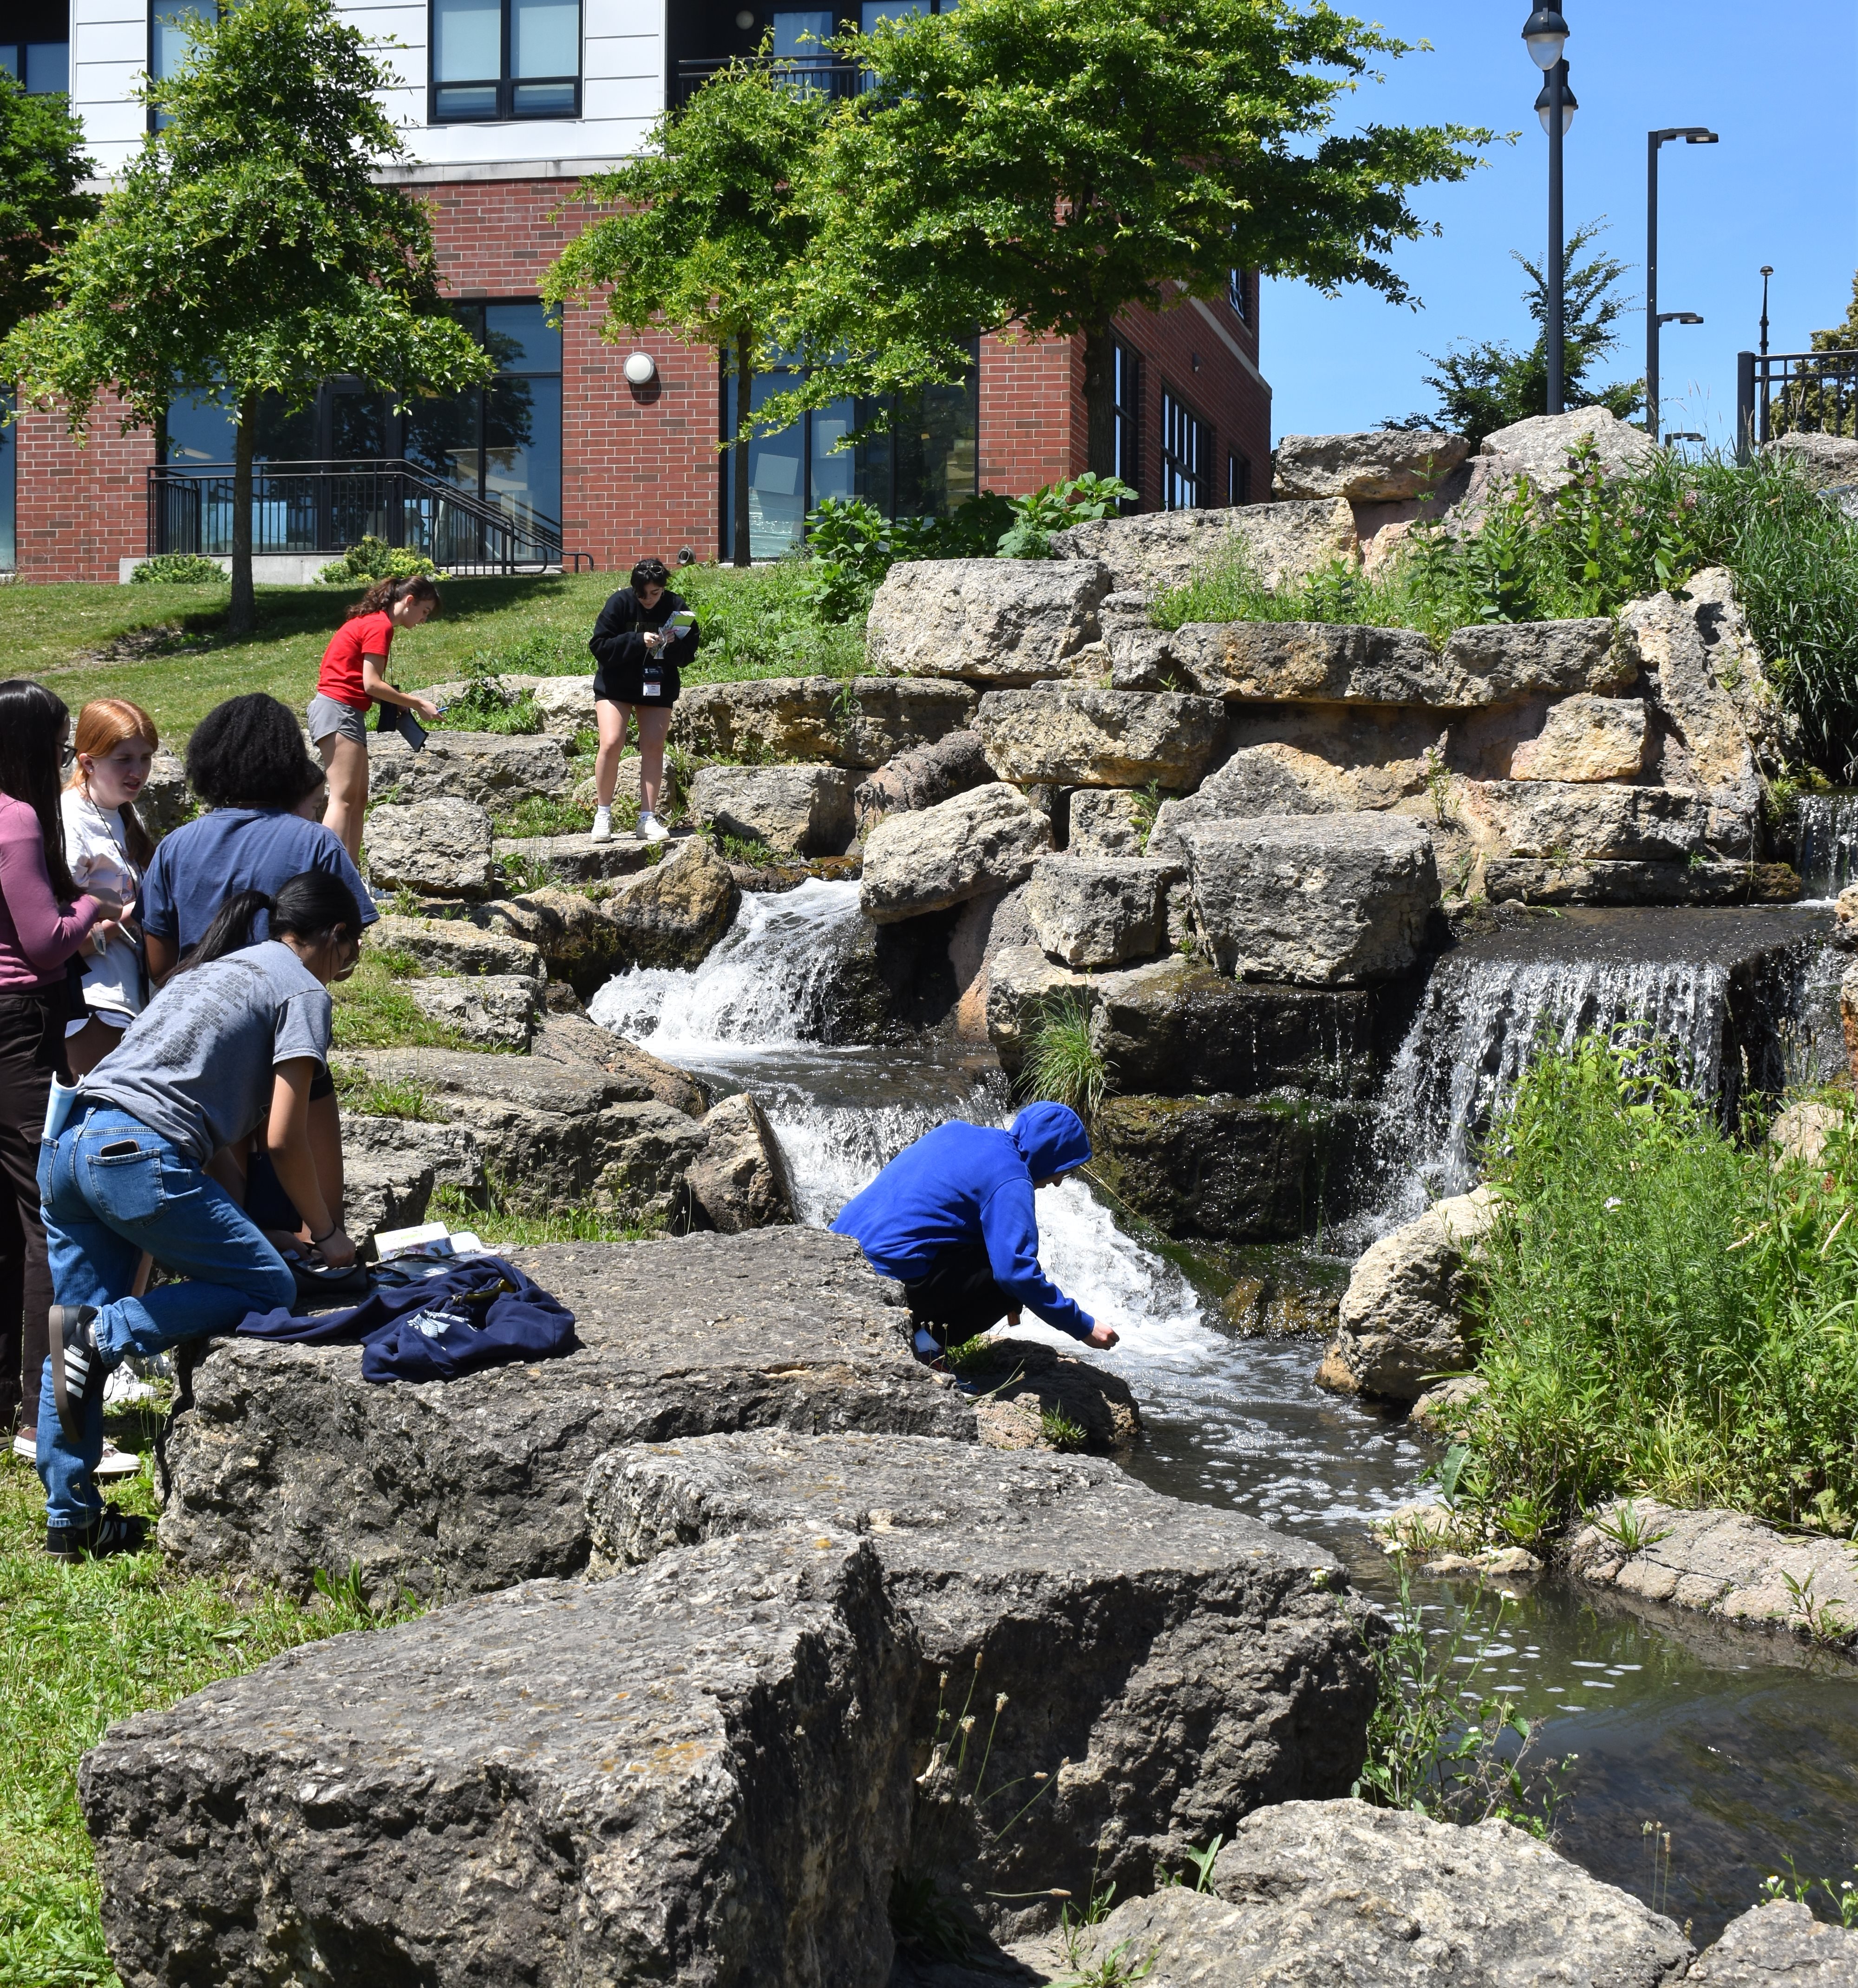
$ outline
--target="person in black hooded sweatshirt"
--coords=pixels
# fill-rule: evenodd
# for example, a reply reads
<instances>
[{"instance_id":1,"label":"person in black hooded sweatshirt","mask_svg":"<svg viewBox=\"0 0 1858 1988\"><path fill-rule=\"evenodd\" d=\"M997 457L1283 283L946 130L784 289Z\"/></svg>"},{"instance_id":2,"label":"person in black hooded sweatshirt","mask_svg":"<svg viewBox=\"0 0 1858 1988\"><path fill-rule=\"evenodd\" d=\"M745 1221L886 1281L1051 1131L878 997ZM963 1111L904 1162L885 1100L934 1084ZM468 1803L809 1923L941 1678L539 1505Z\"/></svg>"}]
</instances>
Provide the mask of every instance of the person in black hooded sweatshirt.
<instances>
[{"instance_id":1,"label":"person in black hooded sweatshirt","mask_svg":"<svg viewBox=\"0 0 1858 1988\"><path fill-rule=\"evenodd\" d=\"M680 670L696 653L699 637L694 623L679 633L666 627L674 615L689 612L685 600L668 588L669 572L662 560L648 557L632 569L631 586L611 595L600 613L588 645L598 664L594 684L599 741L595 773L597 806L591 836L597 841L611 838L611 805L629 720L636 714L640 756L640 813L635 833L641 841L661 842L668 835L656 815L663 779L665 741L680 688Z\"/></svg>"}]
</instances>

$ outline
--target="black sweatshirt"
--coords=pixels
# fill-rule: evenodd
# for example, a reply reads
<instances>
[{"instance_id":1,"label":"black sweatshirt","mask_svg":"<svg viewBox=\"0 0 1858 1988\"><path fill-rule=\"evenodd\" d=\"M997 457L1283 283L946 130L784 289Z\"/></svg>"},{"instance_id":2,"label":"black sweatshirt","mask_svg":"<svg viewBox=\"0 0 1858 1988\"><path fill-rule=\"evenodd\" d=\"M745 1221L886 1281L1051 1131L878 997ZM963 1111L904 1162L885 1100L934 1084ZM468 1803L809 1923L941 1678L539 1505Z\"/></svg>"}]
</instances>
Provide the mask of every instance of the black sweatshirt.
<instances>
[{"instance_id":1,"label":"black sweatshirt","mask_svg":"<svg viewBox=\"0 0 1858 1988\"><path fill-rule=\"evenodd\" d=\"M643 637L645 631L660 630L672 614L687 608L687 603L676 593L667 588L650 610L641 607L633 590L628 587L610 596L597 620L588 646L602 670L620 678L637 677L650 659ZM695 655L700 631L694 626L664 647L655 660L680 669Z\"/></svg>"}]
</instances>

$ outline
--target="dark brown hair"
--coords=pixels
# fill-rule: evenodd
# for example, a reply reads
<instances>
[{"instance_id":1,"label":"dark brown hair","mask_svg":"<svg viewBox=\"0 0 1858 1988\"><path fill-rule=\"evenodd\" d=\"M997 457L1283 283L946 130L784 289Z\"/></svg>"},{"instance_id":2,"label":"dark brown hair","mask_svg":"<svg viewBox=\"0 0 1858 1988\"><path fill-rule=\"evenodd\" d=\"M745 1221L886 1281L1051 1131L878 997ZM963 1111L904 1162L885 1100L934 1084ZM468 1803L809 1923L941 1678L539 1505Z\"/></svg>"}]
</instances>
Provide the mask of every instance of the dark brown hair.
<instances>
[{"instance_id":1,"label":"dark brown hair","mask_svg":"<svg viewBox=\"0 0 1858 1988\"><path fill-rule=\"evenodd\" d=\"M69 906L77 894L68 868L59 804L62 742L69 709L56 695L35 681L15 678L0 682L0 791L31 806L40 823L48 878L58 901Z\"/></svg>"},{"instance_id":2,"label":"dark brown hair","mask_svg":"<svg viewBox=\"0 0 1858 1988\"><path fill-rule=\"evenodd\" d=\"M401 600L430 600L436 610L442 605L437 587L431 578L422 574L393 578L385 578L375 581L349 611L351 618L388 610Z\"/></svg>"}]
</instances>

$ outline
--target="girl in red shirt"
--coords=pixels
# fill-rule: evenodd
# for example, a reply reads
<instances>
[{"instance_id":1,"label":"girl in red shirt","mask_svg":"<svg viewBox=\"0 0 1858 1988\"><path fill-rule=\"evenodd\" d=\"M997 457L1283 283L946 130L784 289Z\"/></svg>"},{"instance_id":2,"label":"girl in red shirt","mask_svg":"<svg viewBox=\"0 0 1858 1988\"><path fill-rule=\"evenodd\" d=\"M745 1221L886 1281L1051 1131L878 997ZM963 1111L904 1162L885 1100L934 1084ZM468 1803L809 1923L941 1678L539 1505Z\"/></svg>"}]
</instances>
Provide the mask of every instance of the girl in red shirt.
<instances>
[{"instance_id":1,"label":"girl in red shirt","mask_svg":"<svg viewBox=\"0 0 1858 1988\"><path fill-rule=\"evenodd\" d=\"M328 773L329 797L323 823L346 846L351 860L358 864L370 781L365 715L375 702L399 706L430 721L438 715L438 707L418 695L400 691L385 681L385 668L394 632L422 624L440 606L438 592L430 577L416 576L378 580L369 588L329 644L322 659L316 691L307 707L308 730Z\"/></svg>"}]
</instances>

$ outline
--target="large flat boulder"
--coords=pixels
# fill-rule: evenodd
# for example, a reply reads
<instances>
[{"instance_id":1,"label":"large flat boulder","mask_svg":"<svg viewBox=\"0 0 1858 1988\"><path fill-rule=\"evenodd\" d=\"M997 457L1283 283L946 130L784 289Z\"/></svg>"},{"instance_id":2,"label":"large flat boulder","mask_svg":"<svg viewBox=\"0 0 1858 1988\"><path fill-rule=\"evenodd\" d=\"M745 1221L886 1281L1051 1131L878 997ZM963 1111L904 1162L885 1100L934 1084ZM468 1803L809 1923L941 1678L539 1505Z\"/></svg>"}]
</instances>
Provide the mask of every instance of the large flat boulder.
<instances>
[{"instance_id":1,"label":"large flat boulder","mask_svg":"<svg viewBox=\"0 0 1858 1988\"><path fill-rule=\"evenodd\" d=\"M1028 887L1025 908L1038 942L1047 954L1073 969L1109 968L1151 957L1164 948L1167 940L1167 886L1181 874L1180 866L1140 859L1095 859L1068 854L1051 854L1039 859Z\"/></svg>"},{"instance_id":2,"label":"large flat boulder","mask_svg":"<svg viewBox=\"0 0 1858 1988\"><path fill-rule=\"evenodd\" d=\"M1098 1459L1020 1455L932 1441L858 1436L811 1439L760 1432L620 1452L601 1461L588 1483L588 1510L601 1560L624 1565L705 1539L854 1533L868 1539L922 1652L912 1728L925 1775L910 1852L917 1867L956 1872L975 1915L1006 1933L1055 1915L1049 1888L1106 1883L1148 1885L1157 1863L1175 1861L1262 1803L1344 1789L1358 1770L1374 1685L1342 1570L1331 1555L1240 1516L1162 1497ZM1037 1890L1037 1899L988 1895Z\"/></svg>"},{"instance_id":3,"label":"large flat boulder","mask_svg":"<svg viewBox=\"0 0 1858 1988\"><path fill-rule=\"evenodd\" d=\"M1347 499L1356 502L1377 503L1412 499L1426 494L1463 463L1470 450L1465 437L1441 431L1383 429L1369 431L1322 435L1284 435L1273 455L1273 494L1280 499Z\"/></svg>"},{"instance_id":4,"label":"large flat boulder","mask_svg":"<svg viewBox=\"0 0 1858 1988\"><path fill-rule=\"evenodd\" d=\"M517 1053L527 1051L540 1017L543 983L527 975L435 975L404 982L404 990L423 1013L472 1045Z\"/></svg>"},{"instance_id":5,"label":"large flat boulder","mask_svg":"<svg viewBox=\"0 0 1858 1988\"><path fill-rule=\"evenodd\" d=\"M1320 985L1359 982L1402 972L1414 962L1440 892L1431 839L1423 826L1403 816L1294 816L1194 823L1183 830L1198 923L1223 973L1263 980Z\"/></svg>"},{"instance_id":6,"label":"large flat boulder","mask_svg":"<svg viewBox=\"0 0 1858 1988\"><path fill-rule=\"evenodd\" d=\"M1511 901L1548 907L1721 906L1793 902L1802 895L1799 874L1785 864L1703 860L1697 854L1686 860L1619 860L1578 857L1558 851L1542 858L1489 857L1483 867L1484 894L1491 903Z\"/></svg>"},{"instance_id":7,"label":"large flat boulder","mask_svg":"<svg viewBox=\"0 0 1858 1988\"><path fill-rule=\"evenodd\" d=\"M1358 542L1352 509L1345 498L1334 497L1312 501L1149 512L1078 524L1053 536L1052 549L1057 560L1101 562L1116 591L1157 591L1180 587L1202 570L1235 561L1244 564L1267 587L1275 588L1311 574L1335 560L1357 556Z\"/></svg>"},{"instance_id":8,"label":"large flat boulder","mask_svg":"<svg viewBox=\"0 0 1858 1988\"><path fill-rule=\"evenodd\" d=\"M1635 779L1643 769L1652 739L1650 708L1643 699L1576 694L1550 705L1540 733L1516 747L1508 773L1511 779L1574 782L1607 782Z\"/></svg>"},{"instance_id":9,"label":"large flat boulder","mask_svg":"<svg viewBox=\"0 0 1858 1988\"><path fill-rule=\"evenodd\" d=\"M582 1015L550 1013L543 1018L531 1049L535 1058L624 1078L628 1096L654 1098L692 1117L702 1117L708 1107L704 1087L685 1071L655 1057Z\"/></svg>"},{"instance_id":10,"label":"large flat boulder","mask_svg":"<svg viewBox=\"0 0 1858 1988\"><path fill-rule=\"evenodd\" d=\"M1248 1816L1216 1861L1209 1892L1175 1887L1128 1900L1081 1937L1079 1959L1086 1966L1119 1952L1148 1988L1660 1988L1683 1977L1693 1949L1677 1926L1624 1892L1595 1879L1535 1838L1499 1820L1466 1827L1352 1801L1291 1801Z\"/></svg>"},{"instance_id":11,"label":"large flat boulder","mask_svg":"<svg viewBox=\"0 0 1858 1988\"><path fill-rule=\"evenodd\" d=\"M990 763L1004 781L1131 788L1155 783L1170 790L1196 786L1224 741L1225 715L1223 706L1210 698L1173 694L1108 690L1075 684L990 692L981 698L975 722Z\"/></svg>"},{"instance_id":12,"label":"large flat boulder","mask_svg":"<svg viewBox=\"0 0 1858 1988\"><path fill-rule=\"evenodd\" d=\"M370 798L408 803L444 797L462 799L501 813L527 800L563 794L571 782L567 757L562 740L544 735L509 735L439 730L432 732L425 746L416 753L396 734L371 735L369 742Z\"/></svg>"},{"instance_id":13,"label":"large flat boulder","mask_svg":"<svg viewBox=\"0 0 1858 1988\"><path fill-rule=\"evenodd\" d=\"M376 891L404 889L418 894L451 898L479 898L489 896L496 877L491 821L486 810L476 803L455 797L442 797L404 806L381 804L370 810L365 823L366 856L370 885Z\"/></svg>"},{"instance_id":14,"label":"large flat boulder","mask_svg":"<svg viewBox=\"0 0 1858 1988\"><path fill-rule=\"evenodd\" d=\"M1703 850L1711 812L1704 796L1691 789L1638 785L1545 780L1462 783L1458 790L1459 806L1491 855L1567 861L1590 858L1682 863Z\"/></svg>"},{"instance_id":15,"label":"large flat boulder","mask_svg":"<svg viewBox=\"0 0 1858 1988\"><path fill-rule=\"evenodd\" d=\"M1728 1923L1718 1943L1703 1952L1684 1979L1705 1988L1858 1988L1858 1930L1816 1921L1810 1909L1802 1902L1775 1900L1756 1906ZM1858 445L1844 444L1858 456Z\"/></svg>"},{"instance_id":16,"label":"large flat boulder","mask_svg":"<svg viewBox=\"0 0 1858 1988\"><path fill-rule=\"evenodd\" d=\"M689 805L699 823L718 834L763 844L777 854L808 857L842 853L853 837L852 776L843 768L828 765L712 765L699 771L692 785Z\"/></svg>"},{"instance_id":17,"label":"large flat boulder","mask_svg":"<svg viewBox=\"0 0 1858 1988\"><path fill-rule=\"evenodd\" d=\"M1657 458L1658 446L1643 432L1598 404L1557 414L1529 418L1489 433L1480 445L1479 455L1497 459L1505 472L1525 472L1536 489L1546 493L1558 491L1570 480L1566 458L1582 441L1590 441L1602 472L1617 473L1643 468Z\"/></svg>"},{"instance_id":18,"label":"large flat boulder","mask_svg":"<svg viewBox=\"0 0 1858 1988\"><path fill-rule=\"evenodd\" d=\"M973 1409L909 1352L903 1320L854 1242L811 1229L777 1226L735 1236L706 1233L642 1244L559 1244L507 1253L574 1313L580 1351L532 1365L506 1365L443 1383L371 1384L361 1378L358 1347L215 1341L191 1364L188 1404L174 1418L168 1443L173 1488L161 1520L161 1545L180 1566L268 1579L307 1593L316 1570L359 1564L368 1591L391 1599L402 1582L426 1594L465 1595L580 1570L590 1551L582 1485L596 1458L625 1445L772 1425L806 1435L846 1430L973 1439Z\"/></svg>"},{"instance_id":19,"label":"large flat boulder","mask_svg":"<svg viewBox=\"0 0 1858 1988\"><path fill-rule=\"evenodd\" d=\"M1501 704L1538 693L1560 696L1582 693L1613 695L1630 688L1640 673L1638 659L1615 639L1614 625L1607 617L1506 624L1476 624L1453 631L1441 653L1441 665L1450 678L1463 684L1462 702L1470 706Z\"/></svg>"},{"instance_id":20,"label":"large flat boulder","mask_svg":"<svg viewBox=\"0 0 1858 1988\"><path fill-rule=\"evenodd\" d=\"M945 909L987 893L1008 890L1026 880L1040 854L1050 845L1049 823L1014 787L997 781L919 811L889 816L878 823L865 844L860 901L866 918L881 925Z\"/></svg>"},{"instance_id":21,"label":"large flat boulder","mask_svg":"<svg viewBox=\"0 0 1858 1988\"><path fill-rule=\"evenodd\" d=\"M540 868L558 883L570 884L587 884L631 876L648 865L651 846L621 835L597 842L588 832L578 832L557 835L496 838L493 846L497 862L507 868L519 866L527 872Z\"/></svg>"},{"instance_id":22,"label":"large flat boulder","mask_svg":"<svg viewBox=\"0 0 1858 1988\"><path fill-rule=\"evenodd\" d=\"M730 760L820 761L855 769L875 769L970 725L977 694L960 681L864 675L847 681L821 676L763 679L689 686L674 708L671 740L697 757Z\"/></svg>"},{"instance_id":23,"label":"large flat boulder","mask_svg":"<svg viewBox=\"0 0 1858 1988\"><path fill-rule=\"evenodd\" d=\"M867 658L872 672L893 676L955 678L989 686L1024 685L1071 674L1078 654L1100 640L1098 608L1109 589L1108 573L1094 560L1034 560L970 559L899 563L893 566L877 590L867 624Z\"/></svg>"},{"instance_id":24,"label":"large flat boulder","mask_svg":"<svg viewBox=\"0 0 1858 1988\"><path fill-rule=\"evenodd\" d=\"M400 1627L306 1645L243 1676L111 1727L81 1769L80 1796L96 1850L105 1928L118 1969L137 1988L266 1981L485 1984L827 1983L883 1988L892 1958L885 1900L908 1837L909 1716L917 1665L868 1545L840 1537L764 1533L680 1554L607 1584L537 1581L496 1597L460 1602Z\"/></svg>"},{"instance_id":25,"label":"large flat boulder","mask_svg":"<svg viewBox=\"0 0 1858 1988\"><path fill-rule=\"evenodd\" d=\"M522 975L540 979L547 971L541 950L532 942L503 932L486 930L465 919L412 917L387 913L364 930L363 944L366 948L404 953L421 968L441 975Z\"/></svg>"}]
</instances>

